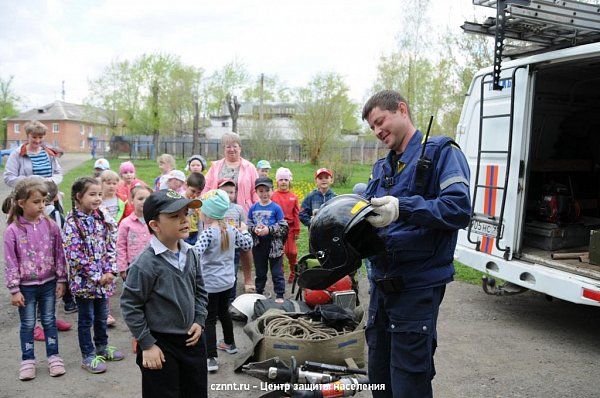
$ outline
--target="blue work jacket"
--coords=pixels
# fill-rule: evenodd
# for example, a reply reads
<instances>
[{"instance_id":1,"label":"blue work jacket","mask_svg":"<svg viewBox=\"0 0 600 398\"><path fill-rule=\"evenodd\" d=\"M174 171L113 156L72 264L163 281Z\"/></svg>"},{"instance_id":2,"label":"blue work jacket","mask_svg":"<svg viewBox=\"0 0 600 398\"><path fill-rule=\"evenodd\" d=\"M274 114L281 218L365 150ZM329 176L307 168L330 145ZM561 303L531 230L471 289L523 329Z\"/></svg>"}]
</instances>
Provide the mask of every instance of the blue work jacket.
<instances>
[{"instance_id":1,"label":"blue work jacket","mask_svg":"<svg viewBox=\"0 0 600 398\"><path fill-rule=\"evenodd\" d=\"M387 253L371 258L374 279L402 277L405 289L423 288L437 286L450 282L454 273L453 256L457 240L458 230L466 227L469 223L471 211L469 187L470 172L466 159L459 147L448 137L431 137L426 144L424 158L431 160L431 166L421 180L423 184L416 184L417 164L421 155L423 135L420 131L416 131L404 152L400 155L396 164L392 165L394 152L390 151L387 157L379 160L373 166L372 176L365 194L368 199L390 195L399 198L399 218L386 227L378 229L378 234L386 243Z\"/></svg>"}]
</instances>

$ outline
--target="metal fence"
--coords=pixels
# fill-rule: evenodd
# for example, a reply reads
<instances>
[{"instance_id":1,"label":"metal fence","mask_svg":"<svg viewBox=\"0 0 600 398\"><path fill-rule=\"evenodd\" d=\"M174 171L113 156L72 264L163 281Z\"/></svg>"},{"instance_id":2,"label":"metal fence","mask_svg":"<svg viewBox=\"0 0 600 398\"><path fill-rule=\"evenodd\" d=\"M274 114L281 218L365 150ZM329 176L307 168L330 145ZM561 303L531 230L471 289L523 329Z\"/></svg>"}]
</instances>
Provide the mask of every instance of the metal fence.
<instances>
[{"instance_id":1,"label":"metal fence","mask_svg":"<svg viewBox=\"0 0 600 398\"><path fill-rule=\"evenodd\" d=\"M265 158L271 161L282 161L307 162L311 159L299 140L284 140L256 141L248 139L242 139L243 154L244 158L251 159ZM132 159L151 159L154 145L150 136L129 136L127 137L114 137L110 141L96 140L95 157L128 157ZM388 150L378 141L360 139L352 142L341 141L333 144L329 153L339 156L345 161L355 163L371 164L387 154ZM175 138L170 137L160 140L157 154L168 153L177 158L186 158L192 155L193 141L187 137ZM200 139L199 144L199 153L210 160L223 158L224 153L223 145L219 139ZM16 146L17 142L8 141L6 147L10 148Z\"/></svg>"}]
</instances>

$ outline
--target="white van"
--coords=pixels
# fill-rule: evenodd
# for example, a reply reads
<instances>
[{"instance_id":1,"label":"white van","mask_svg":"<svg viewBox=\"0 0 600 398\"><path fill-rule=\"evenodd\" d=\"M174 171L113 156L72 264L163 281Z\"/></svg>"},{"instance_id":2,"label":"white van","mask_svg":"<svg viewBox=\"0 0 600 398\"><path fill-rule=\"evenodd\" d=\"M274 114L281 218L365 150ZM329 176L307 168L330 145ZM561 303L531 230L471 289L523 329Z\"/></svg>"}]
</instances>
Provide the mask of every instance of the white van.
<instances>
[{"instance_id":1,"label":"white van","mask_svg":"<svg viewBox=\"0 0 600 398\"><path fill-rule=\"evenodd\" d=\"M498 294L515 293L529 289L575 303L600 306L600 265L589 264L583 253L588 250L590 231L600 229L600 43L592 43L543 53L503 62L500 78L501 91L492 90L492 67L477 72L466 96L457 130L456 140L464 152L471 168L471 192L473 203L473 219L468 229L460 231L455 256L456 260L486 274L484 289ZM495 277L510 282L504 288L493 285ZM570 259L553 259L553 253L567 254Z\"/></svg>"}]
</instances>

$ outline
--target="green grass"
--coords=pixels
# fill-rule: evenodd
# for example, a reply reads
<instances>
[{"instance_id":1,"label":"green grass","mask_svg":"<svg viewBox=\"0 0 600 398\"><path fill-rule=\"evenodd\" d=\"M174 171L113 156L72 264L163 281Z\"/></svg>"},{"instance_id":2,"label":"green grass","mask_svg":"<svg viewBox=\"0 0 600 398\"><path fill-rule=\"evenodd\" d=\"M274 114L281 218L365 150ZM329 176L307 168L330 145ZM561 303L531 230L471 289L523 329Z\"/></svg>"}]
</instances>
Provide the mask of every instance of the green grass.
<instances>
[{"instance_id":1,"label":"green grass","mask_svg":"<svg viewBox=\"0 0 600 398\"><path fill-rule=\"evenodd\" d=\"M459 280L465 282L477 285L481 284L483 273L467 266L457 261L454 262L455 270L455 277L454 275L455 280Z\"/></svg>"},{"instance_id":2,"label":"green grass","mask_svg":"<svg viewBox=\"0 0 600 398\"><path fill-rule=\"evenodd\" d=\"M71 187L74 181L78 178L84 176L93 176L93 170L95 160L91 159L81 163L79 166L71 170L63 176L63 180L59 185L59 190L64 193L63 204L66 213L71 210Z\"/></svg>"},{"instance_id":3,"label":"green grass","mask_svg":"<svg viewBox=\"0 0 600 398\"><path fill-rule=\"evenodd\" d=\"M274 177L275 171L278 167L288 167L293 174L292 190L301 198L307 193L314 188L313 172L318 168L313 165L288 162L272 162L271 177ZM61 191L65 193L64 205L67 212L71 209L70 188L74 181L79 177L93 174L94 160L88 160L66 174L60 186ZM349 182L343 185L334 184L333 189L337 194L351 193L354 185L359 182L367 182L371 171L371 165L353 165L353 172ZM137 177L152 186L154 180L160 173L156 162L149 160L134 160ZM455 261L456 274L454 279L476 284L481 284L481 273ZM300 236L297 242L299 257L308 253L308 237L307 228L302 225ZM127 159L110 159L114 171L118 169L118 165ZM183 169L185 165L182 160L178 158L177 163L178 168ZM287 260L285 266L287 269Z\"/></svg>"}]
</instances>

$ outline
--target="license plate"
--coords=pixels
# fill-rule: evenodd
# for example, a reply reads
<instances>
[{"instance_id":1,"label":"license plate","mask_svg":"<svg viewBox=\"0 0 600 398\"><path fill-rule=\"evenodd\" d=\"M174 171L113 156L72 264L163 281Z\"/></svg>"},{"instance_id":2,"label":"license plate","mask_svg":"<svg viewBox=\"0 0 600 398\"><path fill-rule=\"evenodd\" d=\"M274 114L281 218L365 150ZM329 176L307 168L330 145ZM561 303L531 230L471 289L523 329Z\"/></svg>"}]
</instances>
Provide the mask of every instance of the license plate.
<instances>
[{"instance_id":1,"label":"license plate","mask_svg":"<svg viewBox=\"0 0 600 398\"><path fill-rule=\"evenodd\" d=\"M484 236L493 237L498 237L498 225L493 223L475 219L471 220L471 231L476 234Z\"/></svg>"}]
</instances>

